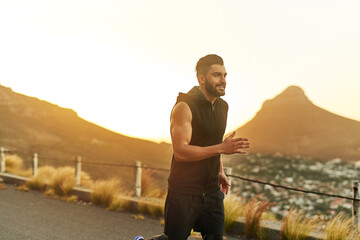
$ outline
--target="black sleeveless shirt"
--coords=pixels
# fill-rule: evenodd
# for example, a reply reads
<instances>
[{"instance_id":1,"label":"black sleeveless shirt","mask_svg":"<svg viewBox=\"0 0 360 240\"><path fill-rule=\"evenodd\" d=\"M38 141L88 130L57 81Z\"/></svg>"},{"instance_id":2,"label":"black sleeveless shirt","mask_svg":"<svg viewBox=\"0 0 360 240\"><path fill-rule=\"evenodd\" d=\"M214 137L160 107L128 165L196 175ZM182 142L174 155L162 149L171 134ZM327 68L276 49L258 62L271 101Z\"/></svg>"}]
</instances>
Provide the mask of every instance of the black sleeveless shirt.
<instances>
[{"instance_id":1,"label":"black sleeveless shirt","mask_svg":"<svg viewBox=\"0 0 360 240\"><path fill-rule=\"evenodd\" d=\"M187 94L179 93L176 103L185 102L190 108L192 115L192 133L190 145L202 146L200 147L215 145L221 143L222 141L226 126L228 105L222 98L217 98L213 105L203 94L198 87L193 87ZM168 180L168 184L169 190L187 194L191 194L202 195L217 191L219 189L218 182L218 176L220 168L220 154L199 161L187 162L178 162L173 154L170 174Z\"/></svg>"}]
</instances>

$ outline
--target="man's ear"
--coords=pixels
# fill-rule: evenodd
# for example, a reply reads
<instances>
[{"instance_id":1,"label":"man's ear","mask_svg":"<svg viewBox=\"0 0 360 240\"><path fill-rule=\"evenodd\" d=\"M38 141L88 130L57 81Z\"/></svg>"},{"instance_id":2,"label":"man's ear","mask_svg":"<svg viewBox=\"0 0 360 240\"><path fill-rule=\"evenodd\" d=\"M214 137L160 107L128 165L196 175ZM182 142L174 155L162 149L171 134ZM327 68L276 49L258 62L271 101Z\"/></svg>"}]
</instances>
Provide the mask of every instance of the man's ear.
<instances>
[{"instance_id":1,"label":"man's ear","mask_svg":"<svg viewBox=\"0 0 360 240\"><path fill-rule=\"evenodd\" d=\"M198 75L197 77L199 84L204 84L205 82L205 77L202 75Z\"/></svg>"}]
</instances>

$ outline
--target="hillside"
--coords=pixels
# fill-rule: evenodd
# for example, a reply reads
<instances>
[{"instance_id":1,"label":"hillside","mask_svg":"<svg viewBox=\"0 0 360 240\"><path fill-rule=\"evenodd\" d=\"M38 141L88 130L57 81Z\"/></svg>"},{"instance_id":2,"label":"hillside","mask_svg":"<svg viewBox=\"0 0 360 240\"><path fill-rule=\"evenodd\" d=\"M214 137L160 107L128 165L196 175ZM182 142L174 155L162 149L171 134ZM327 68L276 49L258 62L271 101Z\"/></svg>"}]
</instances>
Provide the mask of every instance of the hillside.
<instances>
[{"instance_id":1,"label":"hillside","mask_svg":"<svg viewBox=\"0 0 360 240\"><path fill-rule=\"evenodd\" d=\"M295 156L298 155L318 158L326 160L337 158L352 161L360 160L360 122L339 116L323 109L313 104L307 97L302 89L296 86L291 86L272 99L265 101L262 107L255 117L243 126L236 130L238 136L250 138L251 146L248 152L253 153L273 154L278 153Z\"/></svg>"},{"instance_id":2,"label":"hillside","mask_svg":"<svg viewBox=\"0 0 360 240\"><path fill-rule=\"evenodd\" d=\"M10 149L15 150L17 154L25 159L28 167L30 164L31 155L36 151L39 155L39 164L42 165L46 164L63 165L62 161L69 161L74 159L78 155L82 156L84 162L97 162L112 163L133 164L135 160L140 160L143 164L154 167L169 168L172 151L170 144L162 143L158 144L153 142L129 137L113 132L89 122L77 116L76 112L70 109L65 109L53 104L41 100L16 93L10 89L0 85L0 146ZM133 170L128 168L105 167L84 164L84 169L91 172L92 176L102 177L109 176L128 176L132 175Z\"/></svg>"}]
</instances>

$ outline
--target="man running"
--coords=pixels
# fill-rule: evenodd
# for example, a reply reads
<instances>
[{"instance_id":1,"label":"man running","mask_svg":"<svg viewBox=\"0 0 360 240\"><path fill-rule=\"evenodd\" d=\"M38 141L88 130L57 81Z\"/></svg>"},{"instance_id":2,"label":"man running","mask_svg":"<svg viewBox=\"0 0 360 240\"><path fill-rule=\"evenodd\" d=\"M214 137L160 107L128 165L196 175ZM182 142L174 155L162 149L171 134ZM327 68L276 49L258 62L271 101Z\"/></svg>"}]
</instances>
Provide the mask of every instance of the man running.
<instances>
[{"instance_id":1,"label":"man running","mask_svg":"<svg viewBox=\"0 0 360 240\"><path fill-rule=\"evenodd\" d=\"M224 231L224 207L223 203L224 193L228 193L230 184L224 172L220 154L247 153L240 149L250 147L247 138L234 138L235 131L223 141L223 136L226 128L228 105L221 97L225 95L227 73L222 58L212 54L200 58L196 66L196 74L199 85L194 87L187 93L180 93L171 113L170 129L173 148L173 154L170 174L168 180L168 192L165 204L165 224L164 235L152 238L153 239L186 240L190 234L192 229L202 234L203 239L210 240L222 240Z\"/></svg>"}]
</instances>

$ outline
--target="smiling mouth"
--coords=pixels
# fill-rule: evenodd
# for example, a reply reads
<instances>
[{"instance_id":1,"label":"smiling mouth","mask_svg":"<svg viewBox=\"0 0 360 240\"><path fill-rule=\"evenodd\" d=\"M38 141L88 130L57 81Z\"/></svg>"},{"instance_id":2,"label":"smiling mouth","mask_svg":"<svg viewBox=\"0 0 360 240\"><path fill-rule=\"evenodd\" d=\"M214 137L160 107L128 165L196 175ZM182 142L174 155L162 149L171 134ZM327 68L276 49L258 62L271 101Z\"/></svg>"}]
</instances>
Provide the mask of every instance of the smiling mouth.
<instances>
[{"instance_id":1,"label":"smiling mouth","mask_svg":"<svg viewBox=\"0 0 360 240\"><path fill-rule=\"evenodd\" d=\"M221 90L225 90L225 86L223 85L219 85L215 86L217 87Z\"/></svg>"}]
</instances>

